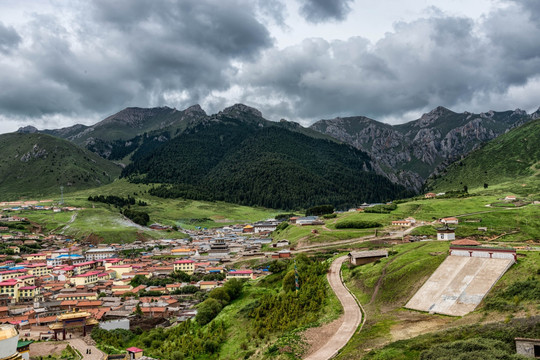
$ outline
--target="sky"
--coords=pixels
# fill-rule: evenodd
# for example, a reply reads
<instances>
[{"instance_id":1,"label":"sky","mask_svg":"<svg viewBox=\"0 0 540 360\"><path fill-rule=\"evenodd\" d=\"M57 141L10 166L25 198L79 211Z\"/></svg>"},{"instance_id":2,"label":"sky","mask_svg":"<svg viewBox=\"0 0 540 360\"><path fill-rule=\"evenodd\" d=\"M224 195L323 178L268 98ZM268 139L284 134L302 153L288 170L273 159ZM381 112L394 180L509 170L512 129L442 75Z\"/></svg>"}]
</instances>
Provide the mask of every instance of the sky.
<instances>
[{"instance_id":1,"label":"sky","mask_svg":"<svg viewBox=\"0 0 540 360\"><path fill-rule=\"evenodd\" d=\"M278 121L283 118L307 125L321 119L359 115L394 124L414 120L437 106L444 106L456 112L477 112L522 109L533 113L540 105L540 0L378 0L113 0L24 0L1 0L0 5L0 133L15 131L21 126L32 125L39 129L67 127L78 123L91 125L129 106L146 107L166 106L182 109L199 103L207 113L215 113L238 102L260 109L266 119Z\"/></svg>"}]
</instances>

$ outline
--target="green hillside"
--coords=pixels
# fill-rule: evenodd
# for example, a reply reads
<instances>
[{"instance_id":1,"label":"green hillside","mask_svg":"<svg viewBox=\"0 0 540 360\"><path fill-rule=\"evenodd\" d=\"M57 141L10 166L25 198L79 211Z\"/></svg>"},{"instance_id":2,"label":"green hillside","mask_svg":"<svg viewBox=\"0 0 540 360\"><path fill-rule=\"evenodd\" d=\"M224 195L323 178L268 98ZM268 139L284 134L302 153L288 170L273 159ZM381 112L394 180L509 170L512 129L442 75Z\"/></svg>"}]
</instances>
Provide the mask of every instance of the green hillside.
<instances>
[{"instance_id":1,"label":"green hillside","mask_svg":"<svg viewBox=\"0 0 540 360\"><path fill-rule=\"evenodd\" d=\"M27 196L48 196L60 193L59 186L64 186L65 193L94 187L109 183L119 175L120 171L119 167L89 151L80 148L68 141L44 134L33 134L12 133L0 135L0 196L1 200L12 200Z\"/></svg>"},{"instance_id":2,"label":"green hillside","mask_svg":"<svg viewBox=\"0 0 540 360\"><path fill-rule=\"evenodd\" d=\"M363 202L385 201L405 196L408 192L401 186L393 184L387 179L372 172L368 155L350 146L312 137L283 128L278 124L256 119L252 115L247 118L222 116L208 124L202 124L164 144L150 143L140 148L132 157L133 162L123 170L122 175L139 182L174 184L171 186L161 186L151 193L163 197L181 197L202 200L219 201L286 209L307 207L325 203L330 203L340 207L354 206Z\"/></svg>"},{"instance_id":3,"label":"green hillside","mask_svg":"<svg viewBox=\"0 0 540 360\"><path fill-rule=\"evenodd\" d=\"M527 179L535 183L538 181L540 170L540 126L540 118L510 131L489 142L481 148L473 152L463 159L452 164L440 175L429 179L427 183L427 189L439 191L460 190L467 185L468 189L493 185L505 182L527 183Z\"/></svg>"}]
</instances>

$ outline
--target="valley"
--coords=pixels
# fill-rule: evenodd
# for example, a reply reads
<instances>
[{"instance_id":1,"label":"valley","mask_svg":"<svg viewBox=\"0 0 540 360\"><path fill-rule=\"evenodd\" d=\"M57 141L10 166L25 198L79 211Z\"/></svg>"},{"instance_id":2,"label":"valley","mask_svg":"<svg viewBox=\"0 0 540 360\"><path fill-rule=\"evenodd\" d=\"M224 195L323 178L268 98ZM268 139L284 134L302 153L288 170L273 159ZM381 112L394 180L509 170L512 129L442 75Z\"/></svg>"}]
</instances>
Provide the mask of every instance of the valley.
<instances>
[{"instance_id":1,"label":"valley","mask_svg":"<svg viewBox=\"0 0 540 360\"><path fill-rule=\"evenodd\" d=\"M95 344L100 354L121 354L136 348L155 359L326 359L334 353L336 359L420 359L440 348L440 354L453 354L463 346L476 346L486 355L492 343L509 356L515 335L537 337L539 312L536 300L540 285L538 261L540 250L540 186L536 140L538 120L531 120L529 115L493 114L492 124L500 121L516 128L484 144L466 145L459 161L445 167L436 160L422 176L430 175L421 192L405 180L404 169L392 164L403 181L397 182L375 162L374 153L289 122L273 123L265 120L257 110L238 104L210 117L197 107L182 111L129 109L92 128L75 127L52 133L70 141L37 132L8 134L0 144L9 155L2 164L4 169L14 169L15 177L4 176L0 182L1 207L0 286L0 301L7 303L5 316L28 325L35 340L41 330L54 329L72 309L100 324L127 320L130 325L115 329L95 328L89 338L72 329L76 340ZM482 248L514 252L517 260L479 301L462 316L446 316L404 307L461 242ZM363 314L335 349L323 342L349 319L351 307ZM444 123L449 115L466 127L466 119L438 108L406 129ZM359 303L344 310L334 291L339 278ZM145 125L119 139L112 130L117 123L136 127L141 121ZM353 255L378 257L362 265L352 265ZM30 314L37 310L50 315L37 319ZM503 337L498 329L504 324L511 330ZM330 287L327 276L331 268L335 283ZM440 235L451 233L451 240L439 240ZM102 132L102 140L85 136ZM150 114L157 122L145 123ZM37 309L28 299L38 300ZM92 178L104 173L106 178Z\"/></svg>"}]
</instances>

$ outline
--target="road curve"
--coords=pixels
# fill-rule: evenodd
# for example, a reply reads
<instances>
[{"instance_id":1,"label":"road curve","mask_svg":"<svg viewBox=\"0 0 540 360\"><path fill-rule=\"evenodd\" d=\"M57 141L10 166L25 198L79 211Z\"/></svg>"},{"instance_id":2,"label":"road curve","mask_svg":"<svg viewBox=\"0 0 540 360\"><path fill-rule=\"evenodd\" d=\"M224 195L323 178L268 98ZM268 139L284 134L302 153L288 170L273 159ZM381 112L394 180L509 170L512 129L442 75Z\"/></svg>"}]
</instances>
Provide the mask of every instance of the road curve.
<instances>
[{"instance_id":1,"label":"road curve","mask_svg":"<svg viewBox=\"0 0 540 360\"><path fill-rule=\"evenodd\" d=\"M303 360L325 360L330 359L335 356L342 347L344 347L356 331L362 320L362 313L360 308L355 299L342 282L341 275L341 265L347 260L347 256L343 256L336 259L332 264L329 272L327 276L330 286L340 301L344 309L343 315L344 320L341 326L333 336L328 340L326 344L317 351Z\"/></svg>"}]
</instances>

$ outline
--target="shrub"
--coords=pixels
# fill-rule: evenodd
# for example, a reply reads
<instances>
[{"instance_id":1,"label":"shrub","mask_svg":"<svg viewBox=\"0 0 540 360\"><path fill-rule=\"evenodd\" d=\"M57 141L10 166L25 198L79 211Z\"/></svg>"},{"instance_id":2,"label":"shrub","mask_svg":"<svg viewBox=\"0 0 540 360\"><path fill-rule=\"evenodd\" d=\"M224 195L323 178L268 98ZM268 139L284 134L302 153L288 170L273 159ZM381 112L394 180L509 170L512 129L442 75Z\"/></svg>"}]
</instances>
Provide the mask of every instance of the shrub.
<instances>
[{"instance_id":1,"label":"shrub","mask_svg":"<svg viewBox=\"0 0 540 360\"><path fill-rule=\"evenodd\" d=\"M366 213L389 213L394 210L397 209L397 205L394 203L390 204L382 205L377 205L370 207L365 208L364 211Z\"/></svg>"},{"instance_id":2,"label":"shrub","mask_svg":"<svg viewBox=\"0 0 540 360\"><path fill-rule=\"evenodd\" d=\"M315 206L310 208L306 210L306 216L313 216L311 215L319 216L327 214L330 214L334 212L334 207L331 205L318 205L320 206Z\"/></svg>"},{"instance_id":3,"label":"shrub","mask_svg":"<svg viewBox=\"0 0 540 360\"><path fill-rule=\"evenodd\" d=\"M218 315L222 308L221 304L217 299L209 298L203 302L199 305L196 317L196 321L201 325L206 325Z\"/></svg>"},{"instance_id":4,"label":"shrub","mask_svg":"<svg viewBox=\"0 0 540 360\"><path fill-rule=\"evenodd\" d=\"M383 226L379 223L371 221L355 220L343 220L336 223L336 228L339 229L351 228L360 229L371 228L379 227Z\"/></svg>"}]
</instances>

